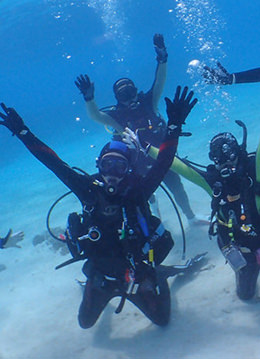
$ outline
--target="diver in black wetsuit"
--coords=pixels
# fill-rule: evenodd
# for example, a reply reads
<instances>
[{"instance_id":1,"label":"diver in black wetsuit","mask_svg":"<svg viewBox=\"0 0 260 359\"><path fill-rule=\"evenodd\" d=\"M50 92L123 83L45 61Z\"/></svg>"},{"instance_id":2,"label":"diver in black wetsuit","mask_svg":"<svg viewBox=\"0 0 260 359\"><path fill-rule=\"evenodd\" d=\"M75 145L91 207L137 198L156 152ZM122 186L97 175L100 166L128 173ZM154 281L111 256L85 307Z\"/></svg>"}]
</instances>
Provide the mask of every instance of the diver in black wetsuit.
<instances>
[{"instance_id":1,"label":"diver in black wetsuit","mask_svg":"<svg viewBox=\"0 0 260 359\"><path fill-rule=\"evenodd\" d=\"M206 82L212 84L225 85L230 84L247 83L260 82L260 68L257 68L244 71L235 73L229 73L218 61L217 64L217 68L211 68L207 66L204 67L203 77L204 77Z\"/></svg>"},{"instance_id":2,"label":"diver in black wetsuit","mask_svg":"<svg viewBox=\"0 0 260 359\"><path fill-rule=\"evenodd\" d=\"M160 147L159 154L151 169L144 177L140 177L135 171L134 166L136 152L128 147L125 143L117 141L110 142L103 148L97 161L98 175L80 174L64 162L46 145L34 136L14 109L1 105L5 113L0 113L1 120L0 124L6 127L21 140L31 153L48 168L68 187L72 190L82 203L83 214L72 213L68 220L67 243L72 254L76 259L88 259L82 269L88 278L79 312L79 323L82 328L88 328L93 326L108 302L115 296L121 296L123 300L127 299L134 303L151 321L158 325L163 326L168 323L170 315L170 293L166 278L161 276L157 270L158 266L167 255L173 245L170 233L164 229L158 218L151 216L148 200L151 195L159 185L173 160L175 154L182 125L191 110L196 103L197 99L192 100L193 92L189 92L186 86L183 91L178 86L173 103L166 97L167 113L169 118L164 140Z\"/></svg>"},{"instance_id":3,"label":"diver in black wetsuit","mask_svg":"<svg viewBox=\"0 0 260 359\"><path fill-rule=\"evenodd\" d=\"M113 127L116 131L113 138L117 140L121 138L122 131L127 127L134 131L138 131L138 137L144 148L148 143L158 148L164 137L166 129L166 124L164 120L158 112L158 104L165 84L167 71L167 60L168 56L163 36L159 34L155 34L153 40L157 56L158 63L155 78L152 87L148 92L139 92L132 80L128 78L121 78L114 83L113 89L117 103L115 106L111 106L109 109L99 110L94 99L94 85L87 75L80 75L75 83L83 95L86 102L87 111L90 118L100 123ZM180 178L176 173L169 171L164 178L164 182L173 194L178 204L189 221L194 224L201 224L191 209L188 198ZM154 160L150 157L140 156L138 169L140 174L144 175L152 164Z\"/></svg>"},{"instance_id":4,"label":"diver in black wetsuit","mask_svg":"<svg viewBox=\"0 0 260 359\"><path fill-rule=\"evenodd\" d=\"M187 179L200 186L208 192L212 197L211 205L212 209L211 222L209 232L210 236L217 235L218 243L220 249L226 259L236 273L236 288L239 298L245 300L251 299L255 293L257 280L260 267L260 146L258 146L257 152L249 154L246 151L246 126L240 121L236 122L244 128L244 137L243 142L240 146L235 137L229 132L220 133L211 139L209 156L210 160L214 161L214 165L209 165L206 171L202 171L186 161L178 159L173 168Z\"/></svg>"}]
</instances>

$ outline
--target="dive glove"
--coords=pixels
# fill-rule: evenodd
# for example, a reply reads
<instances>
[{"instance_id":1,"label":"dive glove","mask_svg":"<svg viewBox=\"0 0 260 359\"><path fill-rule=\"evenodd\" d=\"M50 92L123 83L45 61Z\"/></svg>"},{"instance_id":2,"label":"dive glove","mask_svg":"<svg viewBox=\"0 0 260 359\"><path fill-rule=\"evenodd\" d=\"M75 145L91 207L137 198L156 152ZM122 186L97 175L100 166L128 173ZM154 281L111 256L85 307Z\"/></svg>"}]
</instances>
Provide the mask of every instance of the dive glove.
<instances>
[{"instance_id":1,"label":"dive glove","mask_svg":"<svg viewBox=\"0 0 260 359\"><path fill-rule=\"evenodd\" d=\"M165 48L164 38L162 34L155 34L153 38L153 42L155 50L157 54L157 59L158 63L166 63L167 61L168 55L166 47Z\"/></svg>"},{"instance_id":2,"label":"dive glove","mask_svg":"<svg viewBox=\"0 0 260 359\"><path fill-rule=\"evenodd\" d=\"M0 121L0 125L2 125L6 127L11 131L13 135L24 135L28 132L28 128L25 125L22 119L14 109L6 107L4 103L0 104L3 110L6 114L0 112L0 116L3 120L4 121Z\"/></svg>"},{"instance_id":3,"label":"dive glove","mask_svg":"<svg viewBox=\"0 0 260 359\"><path fill-rule=\"evenodd\" d=\"M204 66L204 70L203 74L202 74L204 78L206 83L211 84L217 84L221 85L232 84L235 82L235 78L233 74L231 74L222 66L220 62L217 62L217 68L215 69L211 68L207 66Z\"/></svg>"},{"instance_id":4,"label":"dive glove","mask_svg":"<svg viewBox=\"0 0 260 359\"><path fill-rule=\"evenodd\" d=\"M138 131L134 132L129 128L127 126L123 132L123 135L122 140L127 146L130 150L134 150L138 152L141 152L139 151L145 152L145 151L141 145L138 135Z\"/></svg>"},{"instance_id":5,"label":"dive glove","mask_svg":"<svg viewBox=\"0 0 260 359\"><path fill-rule=\"evenodd\" d=\"M90 101L94 99L94 83L90 81L90 78L86 74L84 75L82 74L77 77L77 81L75 81L75 84L83 95L84 99L86 102Z\"/></svg>"},{"instance_id":6,"label":"dive glove","mask_svg":"<svg viewBox=\"0 0 260 359\"><path fill-rule=\"evenodd\" d=\"M178 135L182 135L181 130L183 125L188 115L199 99L196 98L192 100L193 95L194 95L193 91L188 92L188 88L189 87L185 86L181 94L181 86L177 86L176 93L172 102L168 97L165 98L166 106L166 110L168 118L168 122L167 126L169 136L173 132L177 133ZM183 133L184 136L188 134Z\"/></svg>"}]
</instances>

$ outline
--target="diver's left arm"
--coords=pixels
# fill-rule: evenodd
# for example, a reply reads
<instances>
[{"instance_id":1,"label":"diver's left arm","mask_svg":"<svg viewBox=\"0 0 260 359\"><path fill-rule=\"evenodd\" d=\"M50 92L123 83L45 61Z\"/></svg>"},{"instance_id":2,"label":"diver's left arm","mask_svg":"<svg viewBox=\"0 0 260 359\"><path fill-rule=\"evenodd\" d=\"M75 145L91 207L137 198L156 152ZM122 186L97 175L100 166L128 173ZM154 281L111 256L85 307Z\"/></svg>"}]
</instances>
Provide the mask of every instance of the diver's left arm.
<instances>
[{"instance_id":1,"label":"diver's left arm","mask_svg":"<svg viewBox=\"0 0 260 359\"><path fill-rule=\"evenodd\" d=\"M152 91L152 102L153 110L156 114L157 110L158 104L162 94L165 85L167 73L167 61L168 55L167 50L165 46L163 35L159 34L155 34L153 40L154 45L157 56L157 65L154 82L150 91Z\"/></svg>"},{"instance_id":2,"label":"diver's left arm","mask_svg":"<svg viewBox=\"0 0 260 359\"><path fill-rule=\"evenodd\" d=\"M154 164L146 176L143 181L144 192L147 198L149 198L159 185L172 164L178 145L178 139L181 134L182 126L191 110L197 102L196 98L192 100L193 95L193 91L188 92L188 87L185 87L181 93L181 86L178 86L173 101L168 98L165 99L166 103L166 110L168 117L167 131L163 142L160 147L158 156Z\"/></svg>"}]
</instances>

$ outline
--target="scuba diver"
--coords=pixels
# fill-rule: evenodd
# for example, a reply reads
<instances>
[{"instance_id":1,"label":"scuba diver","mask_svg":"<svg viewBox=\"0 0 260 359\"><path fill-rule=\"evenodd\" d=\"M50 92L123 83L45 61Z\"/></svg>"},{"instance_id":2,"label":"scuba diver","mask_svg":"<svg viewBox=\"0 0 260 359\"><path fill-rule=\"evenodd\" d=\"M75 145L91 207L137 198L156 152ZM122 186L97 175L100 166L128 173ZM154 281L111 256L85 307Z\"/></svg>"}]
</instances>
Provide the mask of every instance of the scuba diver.
<instances>
[{"instance_id":1,"label":"scuba diver","mask_svg":"<svg viewBox=\"0 0 260 359\"><path fill-rule=\"evenodd\" d=\"M217 68L211 68L207 66L204 66L204 71L202 74L204 78L206 83L212 84L225 85L230 84L247 83L260 82L260 68L257 68L244 71L235 73L230 73L222 66L220 62L217 62Z\"/></svg>"},{"instance_id":2,"label":"scuba diver","mask_svg":"<svg viewBox=\"0 0 260 359\"><path fill-rule=\"evenodd\" d=\"M187 116L196 103L197 99L192 100L193 92L188 92L187 86L182 90L178 85L173 102L166 97L166 104L168 119L164 140L160 146L158 156L146 176L140 176L135 170L138 152L123 142L111 141L103 147L97 160L98 173L94 175L80 173L61 160L54 151L36 137L29 129L14 109L1 104L4 113L0 112L0 124L8 128L13 134L17 136L32 154L55 174L80 200L83 210L82 214L70 213L68 220L68 228L66 232L66 240L72 256L71 262L83 259L87 260L83 267L83 273L88 277L78 317L80 326L85 329L93 326L109 301L114 297L121 296L121 302L116 312L120 312L126 299L133 303L154 323L160 326L167 325L170 315L170 293L166 276L160 275L160 264L168 254L173 246L173 241L170 234L163 226L159 219L151 215L148 200L159 185L171 165L176 151L181 130Z\"/></svg>"},{"instance_id":3,"label":"scuba diver","mask_svg":"<svg viewBox=\"0 0 260 359\"><path fill-rule=\"evenodd\" d=\"M165 45L163 35L159 34L155 34L153 40L154 45L157 56L157 67L154 81L150 90L145 93L143 91L139 92L133 81L128 78L121 78L114 83L113 91L118 104L99 110L94 98L94 84L87 75L80 75L75 83L82 94L86 103L87 112L90 118L98 122L111 127L115 130L113 139L117 140L121 139L123 130L127 127L133 131L138 132L138 137L143 147L149 144L159 147L164 137L167 127L165 121L158 112L158 104L165 84L167 71L167 62L168 54ZM198 219L192 211L188 198L180 178L176 173L169 171L164 178L164 182L173 194L178 204L187 218L190 224L203 224L205 221ZM144 155L139 157L139 164L138 168L141 175L145 175L149 168L153 164L153 159Z\"/></svg>"},{"instance_id":4,"label":"scuba diver","mask_svg":"<svg viewBox=\"0 0 260 359\"><path fill-rule=\"evenodd\" d=\"M197 168L194 163L184 160L175 157L172 169L176 171L187 179L203 188L212 197L211 204L212 211L211 218L211 223L209 229L210 238L215 235L217 236L218 245L222 253L235 272L236 278L236 289L238 297L243 300L251 299L255 294L257 279L259 273L260 259L260 145L255 153L247 153L246 146L247 131L245 125L242 121L236 121L237 124L242 127L244 132L243 141L240 146L235 137L229 132L220 133L213 137L210 143L209 159L215 163L206 167L206 171ZM155 157L157 151L151 147L151 151Z\"/></svg>"}]
</instances>

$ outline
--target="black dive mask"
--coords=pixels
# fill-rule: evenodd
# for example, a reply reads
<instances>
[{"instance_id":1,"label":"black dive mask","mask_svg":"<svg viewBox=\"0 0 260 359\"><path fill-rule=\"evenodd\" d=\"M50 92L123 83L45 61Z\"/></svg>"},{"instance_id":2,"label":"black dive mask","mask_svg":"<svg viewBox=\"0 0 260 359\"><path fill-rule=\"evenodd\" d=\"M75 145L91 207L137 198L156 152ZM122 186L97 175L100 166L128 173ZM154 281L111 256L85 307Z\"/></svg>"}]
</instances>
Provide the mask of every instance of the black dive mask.
<instances>
[{"instance_id":1,"label":"black dive mask","mask_svg":"<svg viewBox=\"0 0 260 359\"><path fill-rule=\"evenodd\" d=\"M136 98L137 94L137 88L131 85L125 85L116 92L116 97L119 103L123 102L121 103L130 102L132 101Z\"/></svg>"},{"instance_id":2,"label":"black dive mask","mask_svg":"<svg viewBox=\"0 0 260 359\"><path fill-rule=\"evenodd\" d=\"M221 177L229 177L231 174L236 172L236 168L239 156L241 151L239 146L234 136L230 133L220 133L214 137L211 141L210 146L209 159L215 162L215 167L220 173Z\"/></svg>"},{"instance_id":3,"label":"black dive mask","mask_svg":"<svg viewBox=\"0 0 260 359\"><path fill-rule=\"evenodd\" d=\"M106 155L99 160L98 164L99 172L102 176L104 180L105 188L106 192L110 195L114 195L123 190L124 188L122 181L126 176L129 172L130 169L128 160L124 157L112 155Z\"/></svg>"},{"instance_id":4,"label":"black dive mask","mask_svg":"<svg viewBox=\"0 0 260 359\"><path fill-rule=\"evenodd\" d=\"M214 164L219 164L221 165L229 161L229 162L233 162L237 159L238 155L238 148L235 148L227 143L223 143L223 144L218 147L219 148L214 148L214 149L210 151L209 156L210 159L216 163Z\"/></svg>"},{"instance_id":5,"label":"black dive mask","mask_svg":"<svg viewBox=\"0 0 260 359\"><path fill-rule=\"evenodd\" d=\"M100 173L104 176L109 176L113 177L122 178L128 173L129 169L129 163L127 159L125 158L114 156L106 156L100 160L98 164L98 166Z\"/></svg>"}]
</instances>

